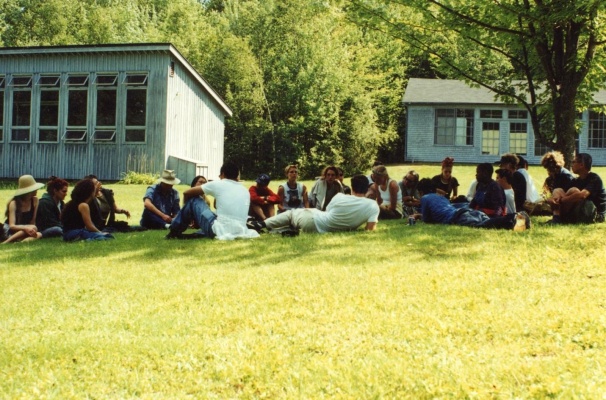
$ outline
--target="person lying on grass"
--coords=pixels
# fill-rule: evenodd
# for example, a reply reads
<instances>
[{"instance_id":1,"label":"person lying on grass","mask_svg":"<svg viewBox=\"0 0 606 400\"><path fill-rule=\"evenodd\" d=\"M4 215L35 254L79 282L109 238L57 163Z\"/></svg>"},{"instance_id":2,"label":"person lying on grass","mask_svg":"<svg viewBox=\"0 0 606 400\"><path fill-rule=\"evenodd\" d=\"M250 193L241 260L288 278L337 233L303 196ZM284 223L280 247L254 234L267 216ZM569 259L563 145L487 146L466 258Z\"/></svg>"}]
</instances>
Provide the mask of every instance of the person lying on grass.
<instances>
[{"instance_id":1,"label":"person lying on grass","mask_svg":"<svg viewBox=\"0 0 606 400\"><path fill-rule=\"evenodd\" d=\"M300 230L310 233L322 233L354 230L365 223L365 229L371 231L375 230L380 210L376 201L365 197L369 186L368 177L361 175L354 175L351 180L352 195L346 195L338 192L332 199L325 212L317 209L291 209L266 220L260 225L269 229L292 229L286 233L296 234Z\"/></svg>"},{"instance_id":2,"label":"person lying on grass","mask_svg":"<svg viewBox=\"0 0 606 400\"><path fill-rule=\"evenodd\" d=\"M220 168L220 180L208 182L200 186L191 187L183 193L186 203L172 221L170 225L170 231L166 239L216 238L220 240L232 240L238 238L255 238L259 236L257 231L249 229L246 225L250 203L250 195L247 189L238 182L239 170L234 164L226 163ZM201 198L201 194L208 194L215 199L216 214L212 212L205 200ZM189 235L182 234L194 220L200 228L196 233Z\"/></svg>"},{"instance_id":3,"label":"person lying on grass","mask_svg":"<svg viewBox=\"0 0 606 400\"><path fill-rule=\"evenodd\" d=\"M473 209L467 207L461 208L455 208L446 197L436 194L436 188L430 179L422 179L418 185L418 189L421 195L421 214L415 214L415 218L427 223L433 223L448 224L481 228L504 229L512 229L515 231L523 231L530 228L530 219L526 212L512 213L501 216L490 217L482 211Z\"/></svg>"}]
</instances>

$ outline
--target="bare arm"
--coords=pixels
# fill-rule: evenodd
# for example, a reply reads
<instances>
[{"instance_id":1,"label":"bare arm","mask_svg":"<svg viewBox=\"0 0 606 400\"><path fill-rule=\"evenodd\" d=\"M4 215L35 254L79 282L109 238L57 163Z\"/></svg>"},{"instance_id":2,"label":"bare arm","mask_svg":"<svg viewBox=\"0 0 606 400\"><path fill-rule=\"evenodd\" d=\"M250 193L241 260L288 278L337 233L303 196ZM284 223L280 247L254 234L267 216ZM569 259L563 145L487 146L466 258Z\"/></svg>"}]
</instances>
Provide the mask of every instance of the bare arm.
<instances>
[{"instance_id":1,"label":"bare arm","mask_svg":"<svg viewBox=\"0 0 606 400\"><path fill-rule=\"evenodd\" d=\"M86 229L89 231L94 232L100 232L91 220L90 211L89 205L86 203L80 203L78 206L78 210L80 213Z\"/></svg>"},{"instance_id":2,"label":"bare arm","mask_svg":"<svg viewBox=\"0 0 606 400\"><path fill-rule=\"evenodd\" d=\"M280 200L280 201L277 205L279 210L282 211L284 211L283 202L284 204L284 188L281 184L278 189L278 191L277 195L279 196Z\"/></svg>"},{"instance_id":3,"label":"bare arm","mask_svg":"<svg viewBox=\"0 0 606 400\"><path fill-rule=\"evenodd\" d=\"M11 231L16 232L21 231L26 232L27 236L34 237L37 235L37 227L33 224L17 225L17 218L16 214L17 212L17 208L16 201L12 200L9 205L8 222L9 227ZM35 214L34 216L34 222L35 220Z\"/></svg>"},{"instance_id":4,"label":"bare arm","mask_svg":"<svg viewBox=\"0 0 606 400\"><path fill-rule=\"evenodd\" d=\"M308 196L307 189L305 185L302 185L302 189L303 193L302 198L303 196L303 203L305 208L310 208Z\"/></svg>"},{"instance_id":5,"label":"bare arm","mask_svg":"<svg viewBox=\"0 0 606 400\"><path fill-rule=\"evenodd\" d=\"M365 225L365 230L370 231L374 231L376 227L377 223L375 222L367 222L366 227Z\"/></svg>"}]
</instances>

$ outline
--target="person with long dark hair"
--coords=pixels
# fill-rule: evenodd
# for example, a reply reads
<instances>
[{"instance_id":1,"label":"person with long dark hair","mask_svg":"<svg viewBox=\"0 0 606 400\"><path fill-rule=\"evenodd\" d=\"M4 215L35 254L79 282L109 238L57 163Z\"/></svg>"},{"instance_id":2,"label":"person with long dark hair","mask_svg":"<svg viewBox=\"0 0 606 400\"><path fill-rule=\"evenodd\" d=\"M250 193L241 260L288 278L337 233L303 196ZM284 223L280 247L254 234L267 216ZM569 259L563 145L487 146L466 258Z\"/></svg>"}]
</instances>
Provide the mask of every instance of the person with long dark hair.
<instances>
[{"instance_id":1,"label":"person with long dark hair","mask_svg":"<svg viewBox=\"0 0 606 400\"><path fill-rule=\"evenodd\" d=\"M63 232L60 215L65 204L64 200L67 194L69 185L67 181L52 175L46 185L47 192L40 198L36 220L36 225L41 233L43 238L62 236Z\"/></svg>"},{"instance_id":2,"label":"person with long dark hair","mask_svg":"<svg viewBox=\"0 0 606 400\"><path fill-rule=\"evenodd\" d=\"M65 206L61 215L61 219L63 226L63 238L65 241L88 240L105 240L114 238L111 234L102 232L98 229L92 221L91 214L90 201L95 198L96 190L96 186L92 179L85 179L76 183L71 195L71 200Z\"/></svg>"}]
</instances>

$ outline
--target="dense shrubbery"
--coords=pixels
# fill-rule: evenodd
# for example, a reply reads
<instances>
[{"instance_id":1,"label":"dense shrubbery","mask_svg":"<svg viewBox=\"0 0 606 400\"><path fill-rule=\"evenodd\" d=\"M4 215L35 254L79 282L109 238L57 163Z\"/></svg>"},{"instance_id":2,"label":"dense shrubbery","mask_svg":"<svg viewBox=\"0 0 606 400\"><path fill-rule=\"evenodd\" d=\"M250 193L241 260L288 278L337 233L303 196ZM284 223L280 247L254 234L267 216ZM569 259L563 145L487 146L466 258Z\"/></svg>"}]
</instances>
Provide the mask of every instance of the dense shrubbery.
<instances>
[{"instance_id":1,"label":"dense shrubbery","mask_svg":"<svg viewBox=\"0 0 606 400\"><path fill-rule=\"evenodd\" d=\"M155 183L159 179L159 175L157 174L142 173L131 171L126 172L122 174L122 179L118 182L121 184L145 184L150 185Z\"/></svg>"}]
</instances>

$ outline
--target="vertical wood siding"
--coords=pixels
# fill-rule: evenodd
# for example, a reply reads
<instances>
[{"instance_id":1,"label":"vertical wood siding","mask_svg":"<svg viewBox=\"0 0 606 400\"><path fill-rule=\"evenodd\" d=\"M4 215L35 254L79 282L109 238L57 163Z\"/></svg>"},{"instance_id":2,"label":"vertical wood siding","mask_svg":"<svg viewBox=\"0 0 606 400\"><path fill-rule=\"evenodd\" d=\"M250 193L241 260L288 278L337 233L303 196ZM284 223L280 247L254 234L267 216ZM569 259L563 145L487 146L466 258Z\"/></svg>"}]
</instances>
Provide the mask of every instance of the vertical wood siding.
<instances>
[{"instance_id":1,"label":"vertical wood siding","mask_svg":"<svg viewBox=\"0 0 606 400\"><path fill-rule=\"evenodd\" d=\"M209 165L209 175L218 176L220 166L223 160L224 113L177 61L173 78L168 77L171 56L168 51L143 52L139 51L106 54L101 51L97 53L77 54L56 54L21 56L3 56L0 60L0 75L21 74L61 74L62 83L69 73L91 74L90 79L97 73L118 73L120 83L127 72L148 72L146 126L146 143L125 143L124 132L124 108L126 104L126 89L118 85L117 104L118 114L115 143L94 143L91 138L95 128L96 91L93 85L89 83L88 100L87 143L71 143L61 140L67 123L67 87L62 84L60 99L59 141L55 143L37 143L37 126L32 126L31 143L10 143L11 118L8 104L5 109L4 136L0 143L0 177L15 178L24 174L32 174L38 178L46 178L52 174L68 179L78 179L92 173L105 180L118 180L128 170L151 173L160 173L165 166L169 154L198 160ZM40 89L33 86L32 91L32 116L37 116L38 110L36 101ZM7 84L5 103L9 103L11 90ZM31 118L35 125L38 118Z\"/></svg>"},{"instance_id":2,"label":"vertical wood siding","mask_svg":"<svg viewBox=\"0 0 606 400\"><path fill-rule=\"evenodd\" d=\"M200 163L208 166L208 179L217 179L224 155L224 115L215 103L189 75L184 72L180 65L175 64L175 76L168 78L168 89L166 139L167 156L181 157L198 161ZM190 176L179 176L184 181L191 181L195 175ZM189 118L182 118L185 114Z\"/></svg>"}]
</instances>

